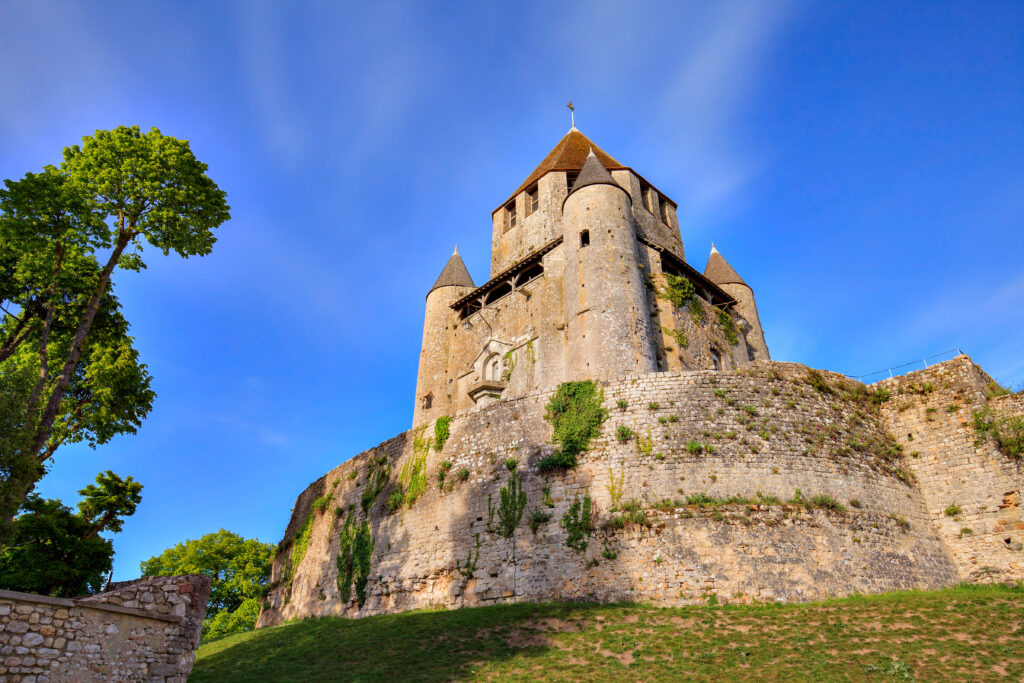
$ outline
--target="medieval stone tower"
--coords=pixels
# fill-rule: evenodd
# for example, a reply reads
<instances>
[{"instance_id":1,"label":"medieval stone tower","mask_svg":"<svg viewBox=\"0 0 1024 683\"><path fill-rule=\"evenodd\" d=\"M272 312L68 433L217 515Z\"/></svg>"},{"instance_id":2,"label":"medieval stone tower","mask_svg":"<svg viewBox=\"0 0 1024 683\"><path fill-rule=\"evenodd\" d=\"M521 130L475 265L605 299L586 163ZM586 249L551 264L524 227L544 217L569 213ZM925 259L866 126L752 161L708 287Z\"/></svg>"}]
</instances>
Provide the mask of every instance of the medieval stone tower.
<instances>
[{"instance_id":1,"label":"medieval stone tower","mask_svg":"<svg viewBox=\"0 0 1024 683\"><path fill-rule=\"evenodd\" d=\"M770 360L752 289L713 246L703 273L687 264L674 201L572 128L493 215L491 273L478 287L456 250L427 294L413 427L347 460L309 485L298 497L276 555L258 626L313 616L365 616L436 606L454 607L544 600L632 601L674 606L716 599L734 602L789 602L900 589L936 588L964 581L1024 580L1024 476L1019 455L994 435L1024 425L1024 394L1008 394L966 356L869 386L839 374ZM555 456L566 447L558 422L578 425L589 414L590 440L570 459ZM574 411L551 415L562 382L594 379L597 392L568 399ZM497 501L513 501L519 495L518 517Z\"/></svg>"},{"instance_id":2,"label":"medieval stone tower","mask_svg":"<svg viewBox=\"0 0 1024 683\"><path fill-rule=\"evenodd\" d=\"M621 164L573 127L506 201L493 212L491 277L477 288L456 249L427 295L413 424L422 425L442 415L455 415L499 400L518 397L571 380L597 379L670 370L727 369L769 357L752 290L714 248L703 275L686 263L675 203L631 168Z\"/></svg>"}]
</instances>

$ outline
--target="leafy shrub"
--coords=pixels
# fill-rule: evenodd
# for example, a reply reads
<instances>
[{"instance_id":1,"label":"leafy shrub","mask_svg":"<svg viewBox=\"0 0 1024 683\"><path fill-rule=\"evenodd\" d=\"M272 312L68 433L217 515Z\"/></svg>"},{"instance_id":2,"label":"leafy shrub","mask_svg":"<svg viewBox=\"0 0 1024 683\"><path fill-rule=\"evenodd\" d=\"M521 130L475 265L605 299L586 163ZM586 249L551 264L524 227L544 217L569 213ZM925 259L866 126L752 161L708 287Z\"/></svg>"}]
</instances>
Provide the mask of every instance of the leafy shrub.
<instances>
[{"instance_id":1,"label":"leafy shrub","mask_svg":"<svg viewBox=\"0 0 1024 683\"><path fill-rule=\"evenodd\" d=\"M628 403L625 399L620 399L616 402L618 407L620 410L624 410L628 407Z\"/></svg>"},{"instance_id":2,"label":"leafy shrub","mask_svg":"<svg viewBox=\"0 0 1024 683\"><path fill-rule=\"evenodd\" d=\"M956 503L947 506L944 511L944 514L949 517L955 517L960 514L961 514L962 510Z\"/></svg>"},{"instance_id":3,"label":"leafy shrub","mask_svg":"<svg viewBox=\"0 0 1024 683\"><path fill-rule=\"evenodd\" d=\"M688 453L695 455L700 454L704 449L704 445L701 443L692 439L689 439L686 444L686 449Z\"/></svg>"},{"instance_id":4,"label":"leafy shrub","mask_svg":"<svg viewBox=\"0 0 1024 683\"><path fill-rule=\"evenodd\" d=\"M845 507L838 501L830 495L826 494L820 494L809 499L808 503L808 507L812 507L831 510L837 512L845 512Z\"/></svg>"},{"instance_id":5,"label":"leafy shrub","mask_svg":"<svg viewBox=\"0 0 1024 683\"><path fill-rule=\"evenodd\" d=\"M695 289L693 284L686 278L668 273L663 273L667 285L658 293L658 296L670 302L674 308L680 308L690 301L695 296Z\"/></svg>"},{"instance_id":6,"label":"leafy shrub","mask_svg":"<svg viewBox=\"0 0 1024 683\"><path fill-rule=\"evenodd\" d=\"M312 509L319 513L322 513L329 507L331 498L325 495L317 498L313 502L311 506Z\"/></svg>"},{"instance_id":7,"label":"leafy shrub","mask_svg":"<svg viewBox=\"0 0 1024 683\"><path fill-rule=\"evenodd\" d=\"M649 402L648 407L649 410L653 411L658 409L660 405L656 402Z\"/></svg>"},{"instance_id":8,"label":"leafy shrub","mask_svg":"<svg viewBox=\"0 0 1024 683\"><path fill-rule=\"evenodd\" d=\"M702 492L694 494L686 495L686 505L712 505L719 502L714 498Z\"/></svg>"},{"instance_id":9,"label":"leafy shrub","mask_svg":"<svg viewBox=\"0 0 1024 683\"><path fill-rule=\"evenodd\" d=\"M470 471L466 468L460 468L456 474L457 478L461 481L466 481L470 475Z\"/></svg>"},{"instance_id":10,"label":"leafy shrub","mask_svg":"<svg viewBox=\"0 0 1024 683\"><path fill-rule=\"evenodd\" d=\"M632 439L634 434L633 430L628 427L624 425L619 425L616 430L616 437L618 441L622 443L626 443Z\"/></svg>"},{"instance_id":11,"label":"leafy shrub","mask_svg":"<svg viewBox=\"0 0 1024 683\"><path fill-rule=\"evenodd\" d=\"M553 425L553 440L562 447L556 453L541 460L542 471L556 467L574 467L576 463L576 456L588 449L590 440L599 436L601 424L607 419L608 411L603 407L604 393L594 382L589 381L561 383L546 407L545 419Z\"/></svg>"},{"instance_id":12,"label":"leafy shrub","mask_svg":"<svg viewBox=\"0 0 1024 683\"><path fill-rule=\"evenodd\" d=\"M973 425L978 437L977 443L983 442L986 437L991 437L1002 452L1015 460L1020 460L1024 455L1024 417L1016 416L995 419L990 408L986 407L972 414Z\"/></svg>"},{"instance_id":13,"label":"leafy shrub","mask_svg":"<svg viewBox=\"0 0 1024 683\"><path fill-rule=\"evenodd\" d=\"M532 533L536 534L540 526L548 522L551 518L551 513L538 509L533 510L529 519L528 522L529 527Z\"/></svg>"},{"instance_id":14,"label":"leafy shrub","mask_svg":"<svg viewBox=\"0 0 1024 683\"><path fill-rule=\"evenodd\" d=\"M386 502L386 507L389 513L394 513L401 509L405 499L405 492L399 489L397 489L391 493Z\"/></svg>"},{"instance_id":15,"label":"leafy shrub","mask_svg":"<svg viewBox=\"0 0 1024 683\"><path fill-rule=\"evenodd\" d=\"M544 473L556 469L570 469L576 466L577 462L576 454L571 455L562 450L558 450L540 459L537 464L538 471Z\"/></svg>"},{"instance_id":16,"label":"leafy shrub","mask_svg":"<svg viewBox=\"0 0 1024 683\"><path fill-rule=\"evenodd\" d=\"M823 395L833 395L835 391L820 372L810 368L804 382Z\"/></svg>"},{"instance_id":17,"label":"leafy shrub","mask_svg":"<svg viewBox=\"0 0 1024 683\"><path fill-rule=\"evenodd\" d=\"M505 466L508 471L513 472L517 469L518 465L518 459L509 457L505 461Z\"/></svg>"}]
</instances>

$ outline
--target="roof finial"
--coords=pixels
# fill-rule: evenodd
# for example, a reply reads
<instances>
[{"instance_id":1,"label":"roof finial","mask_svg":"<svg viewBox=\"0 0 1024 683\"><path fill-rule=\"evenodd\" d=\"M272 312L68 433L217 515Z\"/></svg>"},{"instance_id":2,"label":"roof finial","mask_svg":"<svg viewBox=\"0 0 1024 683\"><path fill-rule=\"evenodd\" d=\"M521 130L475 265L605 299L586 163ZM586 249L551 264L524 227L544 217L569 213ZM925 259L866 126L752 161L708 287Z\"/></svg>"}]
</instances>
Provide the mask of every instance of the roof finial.
<instances>
[{"instance_id":1,"label":"roof finial","mask_svg":"<svg viewBox=\"0 0 1024 683\"><path fill-rule=\"evenodd\" d=\"M711 249L712 253L718 253L718 252L713 242L712 241Z\"/></svg>"},{"instance_id":2,"label":"roof finial","mask_svg":"<svg viewBox=\"0 0 1024 683\"><path fill-rule=\"evenodd\" d=\"M571 130L575 130L574 117L574 103L570 100L567 105L568 109L570 110L571 122Z\"/></svg>"},{"instance_id":3,"label":"roof finial","mask_svg":"<svg viewBox=\"0 0 1024 683\"><path fill-rule=\"evenodd\" d=\"M458 248L456 243L454 250L453 255L454 256L458 255Z\"/></svg>"}]
</instances>

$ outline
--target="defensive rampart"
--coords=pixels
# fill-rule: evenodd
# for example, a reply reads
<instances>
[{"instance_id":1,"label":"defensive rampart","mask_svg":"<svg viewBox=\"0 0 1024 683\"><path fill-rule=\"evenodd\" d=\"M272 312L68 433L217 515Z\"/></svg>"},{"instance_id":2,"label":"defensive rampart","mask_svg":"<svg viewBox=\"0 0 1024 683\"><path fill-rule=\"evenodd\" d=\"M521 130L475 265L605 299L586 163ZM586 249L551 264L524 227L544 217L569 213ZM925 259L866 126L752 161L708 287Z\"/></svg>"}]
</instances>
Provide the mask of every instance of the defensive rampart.
<instances>
[{"instance_id":1,"label":"defensive rampart","mask_svg":"<svg viewBox=\"0 0 1024 683\"><path fill-rule=\"evenodd\" d=\"M890 397L836 374L812 371L801 365L760 361L735 372L651 373L601 383L609 417L574 469L540 473L536 463L551 452L552 426L543 418L551 391L503 402L455 418L440 452L427 444L432 431L407 432L347 461L300 494L274 564L272 585L258 625L309 615L359 616L432 606L462 606L514 600L635 600L667 605L701 601L798 601L863 592L947 586L974 575L935 511L946 497L923 449L912 458L898 392ZM968 487L1019 490L1019 468L1011 458L986 451L986 461L974 463ZM513 477L520 477L527 501L523 517L510 538L501 535L495 509ZM571 524L560 523L572 505L590 498L593 533L569 548ZM965 356L950 362L949 391L970 391L986 378ZM996 564L984 542L973 551L985 567L1001 567L999 578L1022 578L1019 547ZM397 488L407 489L419 472L427 484L413 504L388 512L387 500ZM961 432L957 448L972 449L974 435ZM987 510L994 526L1007 515Z\"/></svg>"},{"instance_id":2,"label":"defensive rampart","mask_svg":"<svg viewBox=\"0 0 1024 683\"><path fill-rule=\"evenodd\" d=\"M211 586L210 578L196 574L167 577L151 577L113 584L108 591L87 597L67 599L0 590L0 680L27 683L99 681L158 681L170 683L184 683L192 667Z\"/></svg>"}]
</instances>

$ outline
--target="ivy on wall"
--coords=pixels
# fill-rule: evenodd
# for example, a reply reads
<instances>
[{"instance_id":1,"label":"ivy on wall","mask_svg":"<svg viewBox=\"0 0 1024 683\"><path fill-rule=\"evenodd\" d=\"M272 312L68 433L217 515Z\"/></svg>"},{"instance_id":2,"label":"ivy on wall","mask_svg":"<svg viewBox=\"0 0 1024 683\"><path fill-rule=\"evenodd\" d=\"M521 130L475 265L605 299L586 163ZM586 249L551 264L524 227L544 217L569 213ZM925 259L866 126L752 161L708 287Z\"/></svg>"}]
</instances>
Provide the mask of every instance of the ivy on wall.
<instances>
[{"instance_id":1,"label":"ivy on wall","mask_svg":"<svg viewBox=\"0 0 1024 683\"><path fill-rule=\"evenodd\" d=\"M339 550L336 561L338 571L337 584L342 602L349 602L353 582L355 586L357 603L362 608L366 598L366 587L370 572L372 554L375 544L367 520L357 525L354 515L350 511L339 535Z\"/></svg>"},{"instance_id":2,"label":"ivy on wall","mask_svg":"<svg viewBox=\"0 0 1024 683\"><path fill-rule=\"evenodd\" d=\"M553 442L560 445L559 450L542 459L538 464L539 470L544 471L556 468L570 468L576 465L578 454L587 450L591 439L596 438L600 432L600 426L608 418L608 410L603 407L604 393L593 381L561 383L546 407L545 419L553 425Z\"/></svg>"}]
</instances>

